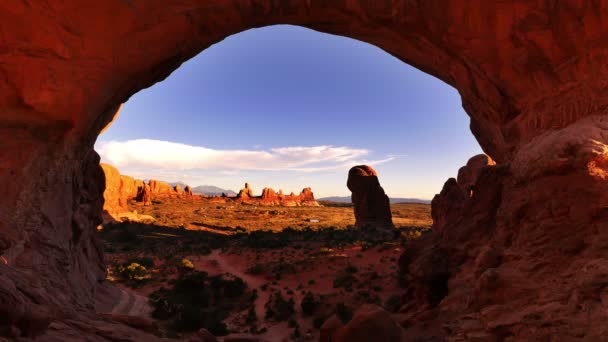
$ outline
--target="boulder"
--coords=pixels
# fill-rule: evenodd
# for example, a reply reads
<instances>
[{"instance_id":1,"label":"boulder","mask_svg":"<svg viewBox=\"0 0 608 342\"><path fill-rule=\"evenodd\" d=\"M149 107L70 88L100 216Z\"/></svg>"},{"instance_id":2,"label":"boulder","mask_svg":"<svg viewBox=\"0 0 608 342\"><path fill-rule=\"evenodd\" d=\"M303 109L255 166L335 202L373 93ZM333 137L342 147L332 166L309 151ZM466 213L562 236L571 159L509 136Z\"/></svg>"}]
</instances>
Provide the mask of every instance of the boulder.
<instances>
[{"instance_id":1,"label":"boulder","mask_svg":"<svg viewBox=\"0 0 608 342\"><path fill-rule=\"evenodd\" d=\"M320 342L365 342L374 341L401 342L410 341L406 337L404 330L391 316L387 311L375 304L366 304L358 308L353 317L348 323L344 324L335 316L327 320L321 328Z\"/></svg>"}]
</instances>

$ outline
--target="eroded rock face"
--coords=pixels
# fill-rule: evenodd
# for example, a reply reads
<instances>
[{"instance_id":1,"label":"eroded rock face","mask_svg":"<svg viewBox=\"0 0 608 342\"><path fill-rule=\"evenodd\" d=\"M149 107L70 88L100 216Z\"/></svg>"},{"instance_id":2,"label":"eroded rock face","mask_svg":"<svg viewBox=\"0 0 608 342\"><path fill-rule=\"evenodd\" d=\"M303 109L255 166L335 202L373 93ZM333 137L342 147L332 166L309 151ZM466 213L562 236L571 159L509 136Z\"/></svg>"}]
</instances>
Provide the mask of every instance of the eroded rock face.
<instances>
[{"instance_id":1,"label":"eroded rock face","mask_svg":"<svg viewBox=\"0 0 608 342\"><path fill-rule=\"evenodd\" d=\"M262 190L262 194L260 198L245 197L241 195L236 197L244 200L248 203L256 204L266 206L287 206L291 207L300 206L319 206L319 205L314 198L311 188L304 188L300 194L296 196L292 191L289 195L285 195L281 189L277 193L271 188L267 187ZM244 190L240 191L244 193Z\"/></svg>"},{"instance_id":2,"label":"eroded rock face","mask_svg":"<svg viewBox=\"0 0 608 342\"><path fill-rule=\"evenodd\" d=\"M352 193L351 197L356 221L355 226L361 226L369 225L378 226L393 226L389 199L380 185L377 173L372 167L365 165L361 165L351 168L348 175L347 186Z\"/></svg>"},{"instance_id":3,"label":"eroded rock face","mask_svg":"<svg viewBox=\"0 0 608 342\"><path fill-rule=\"evenodd\" d=\"M404 329L393 319L389 313L377 305L371 304L366 304L358 308L353 317L348 323L343 324L335 315L328 319L322 327L320 339L321 342L357 342L380 341L404 342L409 340L405 334Z\"/></svg>"},{"instance_id":4,"label":"eroded rock face","mask_svg":"<svg viewBox=\"0 0 608 342\"><path fill-rule=\"evenodd\" d=\"M434 232L409 246L400 260L401 273L407 286L401 311L404 315L402 323L413 337L423 327L449 325L450 331L435 330L438 338L466 339L471 336L482 339L501 339L511 337L539 340L558 335L567 340L589 339L602 340L608 336L608 328L596 322L596 317L604 317L603 306L591 304L602 296L599 289L608 269L605 262L598 262L608 241L606 214L596 206L608 200L603 193L608 189L600 174L588 166L592 161L604 158L605 150L596 147L570 149L572 145L565 139L572 127L545 137L521 150L512 163L480 166L476 180L460 183L451 178L433 201ZM546 138L555 151L569 151L571 163L556 167L555 161L547 163L536 162L535 167L520 161L529 159L552 160L549 156L534 153ZM606 120L594 121L596 127L606 127ZM466 196L471 183L474 187L473 196ZM586 126L592 135L597 129Z\"/></svg>"},{"instance_id":5,"label":"eroded rock face","mask_svg":"<svg viewBox=\"0 0 608 342\"><path fill-rule=\"evenodd\" d=\"M237 193L237 198L243 198L245 199L254 197L253 192L248 183L245 183L245 187L239 191L238 195Z\"/></svg>"},{"instance_id":6,"label":"eroded rock face","mask_svg":"<svg viewBox=\"0 0 608 342\"><path fill-rule=\"evenodd\" d=\"M102 208L103 176L92 148L97 134L111 121L121 104L137 91L162 80L186 60L229 35L249 28L281 23L299 25L368 42L454 86L462 97L463 107L471 117L471 129L484 151L498 163L481 171L474 185L474 196L464 197L461 205L451 206L439 198L434 217L455 218L436 223L436 232L408 248L400 266L410 281L402 308L407 334L436 332L439 338L497 340L510 337L542 340L554 335L566 339L607 340L605 299L602 290L606 279L605 251L608 244L606 178L608 173L606 94L608 46L605 42L608 3L600 1L422 1L222 1L210 3L193 0L174 2L95 1L83 6L74 2L5 0L0 3L0 29L4 33L0 51L0 162L0 256L8 262L0 262L0 313L16 313L0 323L0 331L22 336L41 335L41 341L64 341L85 336L90 340L137 340L138 335L115 324L100 321L92 316L92 298L97 278L103 276L102 258L94 236ZM446 197L469 192L453 181L445 188ZM437 266L437 271L430 271L423 266Z\"/></svg>"}]
</instances>

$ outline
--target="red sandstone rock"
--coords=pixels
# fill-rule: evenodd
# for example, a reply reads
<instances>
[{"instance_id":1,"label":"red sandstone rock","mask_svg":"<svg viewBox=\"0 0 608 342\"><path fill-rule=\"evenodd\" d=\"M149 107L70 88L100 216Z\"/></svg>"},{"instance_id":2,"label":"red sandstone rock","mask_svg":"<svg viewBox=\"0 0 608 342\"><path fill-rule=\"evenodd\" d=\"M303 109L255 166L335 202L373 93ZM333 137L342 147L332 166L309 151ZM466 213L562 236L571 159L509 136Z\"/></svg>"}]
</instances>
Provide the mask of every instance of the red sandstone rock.
<instances>
[{"instance_id":1,"label":"red sandstone rock","mask_svg":"<svg viewBox=\"0 0 608 342\"><path fill-rule=\"evenodd\" d=\"M248 183L245 183L245 187L239 191L238 195L237 193L237 198L241 198L245 199L252 198L254 197L253 192Z\"/></svg>"},{"instance_id":2,"label":"red sandstone rock","mask_svg":"<svg viewBox=\"0 0 608 342\"><path fill-rule=\"evenodd\" d=\"M178 183L173 189L178 195L182 195L184 192L180 185Z\"/></svg>"},{"instance_id":3,"label":"red sandstone rock","mask_svg":"<svg viewBox=\"0 0 608 342\"><path fill-rule=\"evenodd\" d=\"M0 263L0 312L15 312L14 317L0 321L0 331L15 331L22 337L39 334L42 341L97 340L156 340L153 336L142 337L137 331L95 317L91 308L95 284L103 275L102 255L94 230L101 220L103 177L93 146L97 134L110 122L125 99L171 74L180 64L227 36L254 27L286 22L366 41L456 87L471 121L471 130L484 150L499 164L481 171L476 183L474 196L453 207L438 198L434 216L456 218L439 222L434 233L408 247L401 267L411 282L404 294L403 321L410 336L428 340L433 333L440 340L498 340L509 339L546 340L558 336L564 340L604 340L608 339L604 292L606 272L603 262L608 241L607 128L605 111L608 47L605 38L608 4L602 1L357 1L219 1L209 5L197 0L173 2L96 1L83 6L71 1L29 1L7 0L0 2L0 32L4 32L0 49L0 152L0 254L9 264ZM50 330L34 313L52 311ZM492 248L501 263L481 261ZM439 265L440 273L424 269L421 265Z\"/></svg>"},{"instance_id":4,"label":"red sandstone rock","mask_svg":"<svg viewBox=\"0 0 608 342\"><path fill-rule=\"evenodd\" d=\"M150 179L148 183L150 185L150 189L152 194L170 194L176 191L173 188L169 183L157 180Z\"/></svg>"},{"instance_id":5,"label":"red sandstone rock","mask_svg":"<svg viewBox=\"0 0 608 342\"><path fill-rule=\"evenodd\" d=\"M314 195L310 187L306 187L308 188L305 188L301 191L300 196L299 195L301 201L315 201Z\"/></svg>"},{"instance_id":6,"label":"red sandstone rock","mask_svg":"<svg viewBox=\"0 0 608 342\"><path fill-rule=\"evenodd\" d=\"M336 316L332 316L323 326L321 330L320 342L359 342L377 341L404 342L409 340L406 336L404 330L396 321L392 319L389 313L377 305L369 304L365 304L356 311L351 321L344 325L339 320Z\"/></svg>"},{"instance_id":7,"label":"red sandstone rock","mask_svg":"<svg viewBox=\"0 0 608 342\"><path fill-rule=\"evenodd\" d=\"M347 186L352 191L352 200L356 221L355 226L375 225L382 226L393 226L389 200L379 183L376 171L368 165L360 165L351 168L348 175Z\"/></svg>"},{"instance_id":8,"label":"red sandstone rock","mask_svg":"<svg viewBox=\"0 0 608 342\"><path fill-rule=\"evenodd\" d=\"M278 195L277 195L273 189L267 187L263 189L261 198L263 202L270 203L278 203L279 199Z\"/></svg>"},{"instance_id":9,"label":"red sandstone rock","mask_svg":"<svg viewBox=\"0 0 608 342\"><path fill-rule=\"evenodd\" d=\"M138 200L143 203L144 206L151 205L152 201L151 203L152 198L150 186L148 184L144 184L139 195L138 196Z\"/></svg>"},{"instance_id":10,"label":"red sandstone rock","mask_svg":"<svg viewBox=\"0 0 608 342\"><path fill-rule=\"evenodd\" d=\"M128 211L128 207L126 206L126 202L124 198L121 199L121 176L118 170L111 165L102 163L101 166L102 167L105 179L105 190L103 194L104 198L104 210L110 214L116 214L121 212Z\"/></svg>"},{"instance_id":11,"label":"red sandstone rock","mask_svg":"<svg viewBox=\"0 0 608 342\"><path fill-rule=\"evenodd\" d=\"M186 185L184 189L184 195L188 196L192 196L193 194L190 186Z\"/></svg>"},{"instance_id":12,"label":"red sandstone rock","mask_svg":"<svg viewBox=\"0 0 608 342\"><path fill-rule=\"evenodd\" d=\"M217 338L207 330L205 329L201 329L195 333L195 335L190 338L185 341L187 342L218 342Z\"/></svg>"}]
</instances>

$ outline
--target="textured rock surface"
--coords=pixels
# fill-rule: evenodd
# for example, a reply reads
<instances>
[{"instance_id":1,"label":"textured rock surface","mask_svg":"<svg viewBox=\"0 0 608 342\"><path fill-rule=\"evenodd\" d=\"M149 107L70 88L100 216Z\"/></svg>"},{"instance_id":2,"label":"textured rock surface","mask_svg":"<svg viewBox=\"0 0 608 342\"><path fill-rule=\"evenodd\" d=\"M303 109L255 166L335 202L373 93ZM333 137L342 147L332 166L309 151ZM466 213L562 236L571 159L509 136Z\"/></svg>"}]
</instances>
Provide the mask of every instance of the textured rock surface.
<instances>
[{"instance_id":1,"label":"textured rock surface","mask_svg":"<svg viewBox=\"0 0 608 342\"><path fill-rule=\"evenodd\" d=\"M153 194L171 194L175 192L175 190L169 183L157 180L150 179L148 183L150 187L152 195Z\"/></svg>"},{"instance_id":2,"label":"textured rock surface","mask_svg":"<svg viewBox=\"0 0 608 342\"><path fill-rule=\"evenodd\" d=\"M113 119L121 104L137 91L162 80L186 60L229 35L250 28L273 24L295 24L366 41L454 86L462 97L463 107L471 117L471 129L485 152L498 163L482 171L477 179L474 196L453 207L443 204L447 213L434 212L437 216L457 219L437 223L436 232L408 249L400 265L411 282L404 297L403 322L410 334L431 333L455 339L500 340L511 336L540 340L555 336L567 339L607 340L605 297L608 189L607 107L608 3L601 1L362 1L213 1L96 1L83 6L73 1L0 1L0 149L0 255L9 262L0 264L0 313L12 313L0 323L0 330L24 336L42 334L42 340L137 340L136 334L91 316L94 283L103 276L102 257L93 235L100 216L104 179L92 148L98 133ZM458 184L455 180L446 191L455 196ZM437 271L424 270L423 265L437 265Z\"/></svg>"},{"instance_id":3,"label":"textured rock surface","mask_svg":"<svg viewBox=\"0 0 608 342\"><path fill-rule=\"evenodd\" d=\"M355 225L358 226L372 225L377 226L393 226L389 199L380 185L377 173L374 169L366 165L359 165L350 169L347 181L347 186L352 193L351 197L356 221Z\"/></svg>"},{"instance_id":4,"label":"textured rock surface","mask_svg":"<svg viewBox=\"0 0 608 342\"><path fill-rule=\"evenodd\" d=\"M379 341L402 342L409 341L402 327L393 319L389 313L377 305L370 304L366 304L358 308L353 317L347 324L343 324L336 316L333 316L326 321L321 329L320 342L358 342Z\"/></svg>"},{"instance_id":5,"label":"textured rock surface","mask_svg":"<svg viewBox=\"0 0 608 342\"><path fill-rule=\"evenodd\" d=\"M266 187L262 190L262 194L260 198L242 197L249 203L253 203L266 206L319 206L319 205L314 198L311 188L304 188L299 195L295 195L293 192L289 195L284 195L282 190L276 192L271 188Z\"/></svg>"},{"instance_id":6,"label":"textured rock surface","mask_svg":"<svg viewBox=\"0 0 608 342\"><path fill-rule=\"evenodd\" d=\"M103 193L104 200L103 209L109 214L113 214L128 211L125 198L121 198L122 194L121 187L121 176L118 169L108 164L101 163L101 168L102 166L105 182L105 189Z\"/></svg>"},{"instance_id":7,"label":"textured rock surface","mask_svg":"<svg viewBox=\"0 0 608 342\"><path fill-rule=\"evenodd\" d=\"M241 198L245 199L252 198L254 197L253 192L248 183L245 183L245 187L239 191L238 195L237 193L237 198Z\"/></svg>"}]
</instances>

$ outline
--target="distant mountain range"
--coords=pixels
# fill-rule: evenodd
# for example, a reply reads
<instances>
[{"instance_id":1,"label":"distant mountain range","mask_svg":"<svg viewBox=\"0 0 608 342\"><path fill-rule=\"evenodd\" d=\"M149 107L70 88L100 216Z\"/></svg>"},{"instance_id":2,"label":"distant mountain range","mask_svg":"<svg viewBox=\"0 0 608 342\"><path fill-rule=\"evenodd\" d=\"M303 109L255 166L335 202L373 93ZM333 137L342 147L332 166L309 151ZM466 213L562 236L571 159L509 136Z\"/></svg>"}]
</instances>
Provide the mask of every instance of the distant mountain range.
<instances>
[{"instance_id":1,"label":"distant mountain range","mask_svg":"<svg viewBox=\"0 0 608 342\"><path fill-rule=\"evenodd\" d=\"M210 185L200 185L202 186L193 187L192 189L193 193L196 193L209 196L219 196L223 193L227 196L236 196L237 194L235 191L231 190L223 189L216 186Z\"/></svg>"},{"instance_id":2,"label":"distant mountain range","mask_svg":"<svg viewBox=\"0 0 608 342\"><path fill-rule=\"evenodd\" d=\"M238 194L234 191L220 188L216 186L210 185L203 185L199 186L193 187L191 189L193 193L210 196L221 196L223 192L227 196L235 196ZM181 181L180 181L178 182L170 182L169 184L172 186L180 185L183 190L187 184Z\"/></svg>"},{"instance_id":3,"label":"distant mountain range","mask_svg":"<svg viewBox=\"0 0 608 342\"><path fill-rule=\"evenodd\" d=\"M429 200L413 198L389 198L391 204L400 203L418 203L429 204L432 202ZM318 198L317 201L327 201L341 203L350 203L351 201L351 197L349 196L334 196L330 197Z\"/></svg>"}]
</instances>

